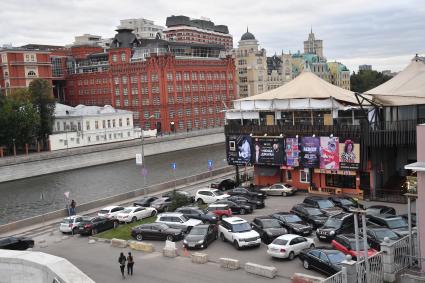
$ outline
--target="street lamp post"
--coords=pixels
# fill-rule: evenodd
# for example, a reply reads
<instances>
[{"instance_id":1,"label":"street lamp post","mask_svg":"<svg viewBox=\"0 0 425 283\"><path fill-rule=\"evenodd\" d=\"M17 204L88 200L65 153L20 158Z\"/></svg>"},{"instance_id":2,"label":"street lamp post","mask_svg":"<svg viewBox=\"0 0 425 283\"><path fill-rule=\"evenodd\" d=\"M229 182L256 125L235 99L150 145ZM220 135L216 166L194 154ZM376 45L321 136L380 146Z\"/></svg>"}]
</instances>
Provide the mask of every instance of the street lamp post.
<instances>
[{"instance_id":1,"label":"street lamp post","mask_svg":"<svg viewBox=\"0 0 425 283\"><path fill-rule=\"evenodd\" d=\"M142 126L141 128L141 152L142 166L143 184L143 195L146 195L146 184L147 180L146 179L147 173L145 161L144 148L144 136ZM155 117L153 114L146 119L150 119Z\"/></svg>"},{"instance_id":2,"label":"street lamp post","mask_svg":"<svg viewBox=\"0 0 425 283\"><path fill-rule=\"evenodd\" d=\"M361 260L360 259L360 252L359 233L358 217L360 214L362 219L363 241L363 249L366 273L366 282L368 283L369 281L370 268L369 266L367 237L366 216L366 210L359 208L353 208L349 210L352 212L354 217L355 235L355 243L356 247L357 261Z\"/></svg>"}]
</instances>

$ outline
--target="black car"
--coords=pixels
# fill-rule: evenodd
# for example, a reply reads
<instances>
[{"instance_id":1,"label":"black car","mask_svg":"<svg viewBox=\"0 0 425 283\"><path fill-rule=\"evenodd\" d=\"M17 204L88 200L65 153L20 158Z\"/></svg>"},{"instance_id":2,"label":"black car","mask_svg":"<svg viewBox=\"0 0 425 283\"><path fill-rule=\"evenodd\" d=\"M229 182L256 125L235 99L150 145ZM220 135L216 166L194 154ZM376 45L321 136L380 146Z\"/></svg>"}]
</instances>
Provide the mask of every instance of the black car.
<instances>
[{"instance_id":1,"label":"black car","mask_svg":"<svg viewBox=\"0 0 425 283\"><path fill-rule=\"evenodd\" d=\"M366 231L367 235L367 240L370 246L374 249L379 251L381 243L385 240L383 239L387 237L391 241L395 241L399 239L401 237L391 230L387 228L381 227L370 227L368 226Z\"/></svg>"},{"instance_id":2,"label":"black car","mask_svg":"<svg viewBox=\"0 0 425 283\"><path fill-rule=\"evenodd\" d=\"M354 232L354 215L351 213L339 213L341 214L334 215L328 218L322 226L316 230L316 234L317 238L321 241L330 241L334 239L336 235Z\"/></svg>"},{"instance_id":3,"label":"black car","mask_svg":"<svg viewBox=\"0 0 425 283\"><path fill-rule=\"evenodd\" d=\"M33 248L34 246L34 240L31 239L26 237L14 237L10 236L12 237L4 237L0 238L0 249L17 250L25 250L29 248Z\"/></svg>"},{"instance_id":4,"label":"black car","mask_svg":"<svg viewBox=\"0 0 425 283\"><path fill-rule=\"evenodd\" d=\"M286 212L278 212L280 213L275 213L270 216L278 220L282 227L286 228L288 232L288 233L302 235L310 235L312 232L312 227L295 214Z\"/></svg>"},{"instance_id":5,"label":"black car","mask_svg":"<svg viewBox=\"0 0 425 283\"><path fill-rule=\"evenodd\" d=\"M416 226L416 213L411 213L411 217L412 227ZM407 223L408 221L408 214L404 214L400 216L403 217L406 221Z\"/></svg>"},{"instance_id":6,"label":"black car","mask_svg":"<svg viewBox=\"0 0 425 283\"><path fill-rule=\"evenodd\" d=\"M318 196L309 196L304 199L303 203L307 204L307 205L321 209L324 213L328 215L328 216L337 214L343 212L343 210L335 205L333 202L326 198Z\"/></svg>"},{"instance_id":7,"label":"black car","mask_svg":"<svg viewBox=\"0 0 425 283\"><path fill-rule=\"evenodd\" d=\"M131 232L131 236L137 240L141 241L145 239L158 240L162 240L177 241L183 239L183 232L181 229L177 229L171 228L167 225L162 223L151 223L149 224L143 224L139 226L132 228Z\"/></svg>"},{"instance_id":8,"label":"black car","mask_svg":"<svg viewBox=\"0 0 425 283\"><path fill-rule=\"evenodd\" d=\"M217 223L218 219L218 218L214 213L205 211L197 207L193 207L189 206L190 207L181 207L176 209L176 213L177 212L183 213L184 216L188 218L196 219L200 220L204 222L213 223Z\"/></svg>"},{"instance_id":9,"label":"black car","mask_svg":"<svg viewBox=\"0 0 425 283\"><path fill-rule=\"evenodd\" d=\"M115 220L102 217L83 217L82 221L79 223L78 227L77 232L82 235L94 235L100 232L111 229L116 227L117 224Z\"/></svg>"},{"instance_id":10,"label":"black car","mask_svg":"<svg viewBox=\"0 0 425 283\"><path fill-rule=\"evenodd\" d=\"M328 215L327 215L322 211L320 209L303 204L297 204L292 207L291 212L297 215L302 219L311 225L315 229L322 226L328 218Z\"/></svg>"},{"instance_id":11,"label":"black car","mask_svg":"<svg viewBox=\"0 0 425 283\"><path fill-rule=\"evenodd\" d=\"M263 198L259 198L255 197L253 198L246 196L234 195L229 197L226 199L235 202L244 202L248 204L254 209L260 208L264 208L265 207L265 203Z\"/></svg>"},{"instance_id":12,"label":"black car","mask_svg":"<svg viewBox=\"0 0 425 283\"><path fill-rule=\"evenodd\" d=\"M314 269L328 276L330 276L340 271L341 269L341 262L347 259L346 258L345 254L340 251L332 249L324 248L316 248L312 249L303 251L299 254L299 258L302 262L305 269Z\"/></svg>"},{"instance_id":13,"label":"black car","mask_svg":"<svg viewBox=\"0 0 425 283\"><path fill-rule=\"evenodd\" d=\"M388 214L392 215L396 215L396 210L392 207L387 206L383 205L375 205L368 207L366 210L366 216L368 217L372 215Z\"/></svg>"},{"instance_id":14,"label":"black car","mask_svg":"<svg viewBox=\"0 0 425 283\"><path fill-rule=\"evenodd\" d=\"M349 196L330 196L328 199L332 201L336 206L341 208L345 211L350 213L350 209L355 208L359 208L363 209L365 207L357 201L357 200Z\"/></svg>"},{"instance_id":15,"label":"black car","mask_svg":"<svg viewBox=\"0 0 425 283\"><path fill-rule=\"evenodd\" d=\"M186 191L178 190L173 190L171 191L166 192L161 196L164 197L168 197L172 200L175 195L178 195L186 198L190 203L194 203L195 199L195 197Z\"/></svg>"},{"instance_id":16,"label":"black car","mask_svg":"<svg viewBox=\"0 0 425 283\"><path fill-rule=\"evenodd\" d=\"M268 216L265 216L261 217L257 217L252 221L251 226L253 229L259 233L262 240L265 244L269 244L275 239L280 236L289 233L286 229L281 226L278 220Z\"/></svg>"},{"instance_id":17,"label":"black car","mask_svg":"<svg viewBox=\"0 0 425 283\"><path fill-rule=\"evenodd\" d=\"M213 188L223 191L226 190L230 190L235 188L236 186L237 185L235 180L231 179L227 178L229 179L224 179L218 180L212 183L211 183L210 187Z\"/></svg>"},{"instance_id":18,"label":"black car","mask_svg":"<svg viewBox=\"0 0 425 283\"><path fill-rule=\"evenodd\" d=\"M383 227L389 228L390 229L398 235L401 236L405 236L409 235L409 230L407 221L402 217L400 216L384 214L382 215L370 215L368 219L368 223L373 225L377 225Z\"/></svg>"},{"instance_id":19,"label":"black car","mask_svg":"<svg viewBox=\"0 0 425 283\"><path fill-rule=\"evenodd\" d=\"M151 203L151 207L155 208L159 212L161 212L168 211L168 207L169 207L172 201L170 197L161 197Z\"/></svg>"},{"instance_id":20,"label":"black car","mask_svg":"<svg viewBox=\"0 0 425 283\"><path fill-rule=\"evenodd\" d=\"M151 196L147 196L149 197L144 197L138 200L133 203L134 206L149 207L150 207L152 202L158 199L157 197Z\"/></svg>"},{"instance_id":21,"label":"black car","mask_svg":"<svg viewBox=\"0 0 425 283\"><path fill-rule=\"evenodd\" d=\"M226 204L231 210L233 214L239 214L243 215L244 214L248 214L252 213L253 209L252 208L249 204L237 203L232 201L226 200L228 199L224 199L222 200L217 201L214 203L221 204Z\"/></svg>"},{"instance_id":22,"label":"black car","mask_svg":"<svg viewBox=\"0 0 425 283\"><path fill-rule=\"evenodd\" d=\"M194 226L186 236L183 242L184 247L189 248L202 248L200 249L206 248L210 245L209 244L218 238L218 229L217 225L214 225L211 224L207 225L200 225Z\"/></svg>"},{"instance_id":23,"label":"black car","mask_svg":"<svg viewBox=\"0 0 425 283\"><path fill-rule=\"evenodd\" d=\"M254 198L252 197L261 198L263 199L266 198L266 194L264 192L258 191L249 190L245 188L239 187L232 190L230 190L226 193L232 196L236 195L240 196L244 196Z\"/></svg>"}]
</instances>

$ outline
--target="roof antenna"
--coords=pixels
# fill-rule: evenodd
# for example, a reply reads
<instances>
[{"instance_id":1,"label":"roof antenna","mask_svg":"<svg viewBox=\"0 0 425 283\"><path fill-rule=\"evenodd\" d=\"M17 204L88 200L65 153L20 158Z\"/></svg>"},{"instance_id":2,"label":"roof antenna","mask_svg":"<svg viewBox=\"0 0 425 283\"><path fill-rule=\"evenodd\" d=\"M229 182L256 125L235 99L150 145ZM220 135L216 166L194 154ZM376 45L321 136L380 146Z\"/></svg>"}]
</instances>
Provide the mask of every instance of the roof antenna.
<instances>
[{"instance_id":1,"label":"roof antenna","mask_svg":"<svg viewBox=\"0 0 425 283\"><path fill-rule=\"evenodd\" d=\"M249 32L248 29L248 25L247 28L247 34Z\"/></svg>"}]
</instances>

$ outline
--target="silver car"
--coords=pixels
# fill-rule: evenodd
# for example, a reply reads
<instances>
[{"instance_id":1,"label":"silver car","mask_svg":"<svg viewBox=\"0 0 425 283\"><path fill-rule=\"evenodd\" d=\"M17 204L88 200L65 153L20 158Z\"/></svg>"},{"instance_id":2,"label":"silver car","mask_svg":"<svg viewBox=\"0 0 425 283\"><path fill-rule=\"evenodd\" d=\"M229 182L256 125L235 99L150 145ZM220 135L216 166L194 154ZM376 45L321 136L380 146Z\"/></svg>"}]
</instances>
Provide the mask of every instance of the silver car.
<instances>
[{"instance_id":1,"label":"silver car","mask_svg":"<svg viewBox=\"0 0 425 283\"><path fill-rule=\"evenodd\" d=\"M279 183L272 185L272 186L260 189L263 192L268 195L272 195L285 196L292 195L296 193L297 189L291 185L286 183Z\"/></svg>"}]
</instances>

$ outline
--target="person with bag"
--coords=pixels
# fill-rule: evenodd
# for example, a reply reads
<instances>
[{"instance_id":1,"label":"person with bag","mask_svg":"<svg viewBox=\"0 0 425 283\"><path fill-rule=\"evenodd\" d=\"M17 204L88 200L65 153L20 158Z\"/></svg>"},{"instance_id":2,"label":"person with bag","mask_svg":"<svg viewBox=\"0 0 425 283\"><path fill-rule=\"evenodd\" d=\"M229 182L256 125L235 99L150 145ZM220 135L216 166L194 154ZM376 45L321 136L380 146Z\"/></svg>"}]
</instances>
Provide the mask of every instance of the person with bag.
<instances>
[{"instance_id":1,"label":"person with bag","mask_svg":"<svg viewBox=\"0 0 425 283\"><path fill-rule=\"evenodd\" d=\"M118 260L119 264L120 264L120 268L123 280L125 277L124 273L126 262L126 258L123 253L124 252L121 252Z\"/></svg>"},{"instance_id":2,"label":"person with bag","mask_svg":"<svg viewBox=\"0 0 425 283\"><path fill-rule=\"evenodd\" d=\"M133 270L134 260L132 255L131 252L128 252L127 261L127 271L128 275L133 275Z\"/></svg>"}]
</instances>

